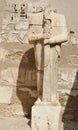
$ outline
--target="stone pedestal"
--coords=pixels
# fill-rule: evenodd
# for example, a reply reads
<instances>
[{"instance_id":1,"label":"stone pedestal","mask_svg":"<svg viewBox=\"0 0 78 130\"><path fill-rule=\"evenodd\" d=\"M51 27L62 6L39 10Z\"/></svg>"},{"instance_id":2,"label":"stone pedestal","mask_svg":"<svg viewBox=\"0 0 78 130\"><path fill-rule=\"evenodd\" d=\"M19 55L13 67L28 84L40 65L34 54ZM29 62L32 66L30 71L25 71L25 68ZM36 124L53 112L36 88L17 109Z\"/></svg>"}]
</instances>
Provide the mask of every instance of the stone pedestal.
<instances>
[{"instance_id":1,"label":"stone pedestal","mask_svg":"<svg viewBox=\"0 0 78 130\"><path fill-rule=\"evenodd\" d=\"M41 104L37 105L34 105L32 108L32 117L31 124L32 130L60 130L61 124L61 106L53 106L50 104L45 105L47 104L43 105L45 104L39 105Z\"/></svg>"}]
</instances>

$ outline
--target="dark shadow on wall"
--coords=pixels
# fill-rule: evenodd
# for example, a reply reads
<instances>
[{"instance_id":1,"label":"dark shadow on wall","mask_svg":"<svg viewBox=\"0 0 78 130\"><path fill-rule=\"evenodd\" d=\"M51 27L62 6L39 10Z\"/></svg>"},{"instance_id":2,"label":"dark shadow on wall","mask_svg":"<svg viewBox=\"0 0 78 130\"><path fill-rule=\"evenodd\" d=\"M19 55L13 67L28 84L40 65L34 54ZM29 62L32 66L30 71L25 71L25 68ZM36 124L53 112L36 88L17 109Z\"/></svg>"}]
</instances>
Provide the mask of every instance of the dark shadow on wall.
<instances>
[{"instance_id":1,"label":"dark shadow on wall","mask_svg":"<svg viewBox=\"0 0 78 130\"><path fill-rule=\"evenodd\" d=\"M19 66L18 78L17 83L17 92L16 92L18 97L21 102L23 108L24 116L26 117L30 117L31 115L31 109L33 105L36 100L36 97L33 96L33 92L37 93L36 92L36 86L35 84L34 86L34 81L36 85L36 80L34 77L36 77L36 75L37 74L33 73L33 69L36 73L35 61L34 54L34 49L32 48L30 49L26 52L25 53L22 58Z\"/></svg>"},{"instance_id":2,"label":"dark shadow on wall","mask_svg":"<svg viewBox=\"0 0 78 130\"><path fill-rule=\"evenodd\" d=\"M70 95L68 95L69 97L65 108L62 120L64 124L63 126L63 130L78 130L78 70L75 77L75 80L73 84L73 86L71 90Z\"/></svg>"}]
</instances>

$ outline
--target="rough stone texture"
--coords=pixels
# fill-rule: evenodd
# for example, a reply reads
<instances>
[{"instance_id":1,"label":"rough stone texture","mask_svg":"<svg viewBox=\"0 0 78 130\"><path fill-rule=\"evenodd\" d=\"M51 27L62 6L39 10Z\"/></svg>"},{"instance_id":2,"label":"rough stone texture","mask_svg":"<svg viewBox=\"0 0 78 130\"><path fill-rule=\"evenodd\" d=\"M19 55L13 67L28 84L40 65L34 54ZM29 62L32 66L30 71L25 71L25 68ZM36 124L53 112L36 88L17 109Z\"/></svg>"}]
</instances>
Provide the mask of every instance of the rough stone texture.
<instances>
[{"instance_id":1,"label":"rough stone texture","mask_svg":"<svg viewBox=\"0 0 78 130\"><path fill-rule=\"evenodd\" d=\"M43 30L42 26L36 25L37 26L31 25L28 31L28 37L29 41L31 41L43 38Z\"/></svg>"},{"instance_id":2,"label":"rough stone texture","mask_svg":"<svg viewBox=\"0 0 78 130\"><path fill-rule=\"evenodd\" d=\"M32 14L27 18L28 13L27 11L25 16L25 11L24 6L26 5L22 5L21 8L20 17L23 17L29 20L28 32L27 34L29 42L33 41L35 45L34 49L35 53L35 57L37 73L37 87L38 97L39 99L41 95L41 102L45 102L46 100L45 107L40 108L42 107L38 105L39 108L36 108L39 110L36 110L32 108L32 119L31 121L32 125L32 129L38 130L39 128L40 130L44 129L48 130L49 129L60 130L60 124L61 124L60 120L61 116L60 113L61 109L60 107L60 111L58 106L54 106L54 104L59 104L59 100L57 96L57 78L58 60L59 56L58 51L59 48L59 51L62 43L67 41L67 36L68 36L66 24L64 15L61 15L52 11L50 14L51 18L49 20L45 18L45 13L43 16L44 11L41 13L34 12L32 16ZM40 88L40 84L38 83L42 82L41 77L41 76L42 70L43 72L43 84L41 87L43 88ZM42 60L45 62L47 62L47 65L43 63L44 68L43 69L41 68ZM15 14L16 13L18 12L16 5L14 5ZM49 48L50 55L46 58L47 52L48 51L47 49ZM29 73L28 78L29 82L31 79L31 73ZM40 36L42 33L43 37L45 34L46 32L46 36L45 37L41 38ZM52 105L51 106L47 106L47 104L49 101ZM11 18L12 22L13 20L13 15ZM51 31L52 35L48 35ZM42 48L38 48L37 46L38 45ZM39 16L40 20L38 22L38 18ZM56 117L56 112L58 109L57 115ZM44 110L43 117L42 114L41 114ZM40 69L38 69L38 66L40 66ZM40 125L39 122L38 117L40 120ZM48 42L46 39L50 40ZM45 31L43 31L44 29L45 27ZM20 76L18 76L19 78L20 80ZM39 90L42 89L43 91ZM43 45L46 44L46 46ZM18 90L20 90L19 87ZM41 93L38 92L42 91L41 92ZM36 6L35 9L37 8ZM52 119L53 116L53 121ZM42 7L41 5L40 7ZM53 32L52 30L53 28ZM47 32L48 30L48 34ZM45 43L45 39L46 41ZM43 56L44 54L44 58ZM40 61L41 59L41 63ZM40 72L40 76L39 74ZM50 85L49 83L50 81ZM33 7L33 4L32 5ZM42 41L44 42L41 42ZM37 112L39 113L36 113ZM49 123L46 123L47 122Z\"/></svg>"},{"instance_id":3,"label":"rough stone texture","mask_svg":"<svg viewBox=\"0 0 78 130\"><path fill-rule=\"evenodd\" d=\"M24 116L29 114L30 112L31 107L35 101L37 96L36 87L36 71L35 66L34 53L33 46L28 44L22 44L20 43L25 43L25 39L23 39L25 35L25 31L20 29L26 29L24 28L27 23L26 21L20 20L21 21L14 25L13 23L12 26L8 27L13 29L16 27L17 30L21 30L17 32L20 35L16 37L16 35L14 32L15 37L10 37L12 38L9 43L8 40L7 40L0 38L0 86L2 87L6 86L5 90L6 92L6 87L8 90L8 86L11 90L12 86L14 88L12 94L11 103L10 105L1 103L0 106L0 116L17 116L15 111L19 112L18 113L18 116ZM59 66L58 77L58 92L60 95L60 102L62 106L62 110L64 113L64 120L63 118L64 125L64 129L66 128L68 130L74 129L74 130L78 129L77 123L78 117L78 72L77 74L78 68L78 42L75 42L77 43L72 45L71 41L67 44L62 45L61 56L61 61ZM58 12L63 13L65 14L67 21L68 28L75 31L76 33L75 37L77 38L77 34L78 30L77 27L78 23L77 16L78 5L78 1L68 0L65 1L61 0L58 3L58 0L51 0L50 6L52 3L52 9L57 9ZM3 19L5 19L5 21L8 21L8 16L5 17L5 11L6 1L9 5L11 2L14 3L19 4L19 8L20 10L20 5L25 1L21 0L18 3L18 0L17 1L11 0L0 0L0 34L2 34L2 28L4 29L6 25ZM72 120L76 121L73 123L76 125L71 125L71 123L64 121L65 120ZM5 75L8 74L9 78ZM20 36L22 40L20 40L19 36ZM39 11L41 9L38 9L38 13ZM71 12L73 14L70 16ZM8 37L9 40L9 34L7 37ZM8 7L9 9L10 11L10 7ZM7 29L3 30L6 31L6 30ZM3 22L4 24L1 23ZM26 24L21 24L24 23Z\"/></svg>"},{"instance_id":4,"label":"rough stone texture","mask_svg":"<svg viewBox=\"0 0 78 130\"><path fill-rule=\"evenodd\" d=\"M60 120L61 115L60 117L61 111L61 107L59 106L54 106L45 104L41 105L40 104L36 106L35 104L32 108L32 120L31 118L32 123L31 121L32 125L31 123L32 130L39 130L37 129L42 130L42 129L49 130L53 130L51 129L56 130L60 130L61 126L61 118ZM56 113L56 117L55 115Z\"/></svg>"},{"instance_id":5,"label":"rough stone texture","mask_svg":"<svg viewBox=\"0 0 78 130\"><path fill-rule=\"evenodd\" d=\"M1 130L6 130L4 129L9 130L22 130L20 129L25 130L31 130L30 124L30 120L26 118L22 118L10 117L1 117L0 120L0 126ZM69 122L66 122L66 124L64 128L66 130L78 130L78 122L71 121L67 121ZM59 130L63 130L63 125L62 128ZM5 124L5 125L4 126L4 124Z\"/></svg>"},{"instance_id":6,"label":"rough stone texture","mask_svg":"<svg viewBox=\"0 0 78 130\"><path fill-rule=\"evenodd\" d=\"M7 87L0 87L0 103L4 103L9 104L11 103L12 93L13 88Z\"/></svg>"},{"instance_id":7,"label":"rough stone texture","mask_svg":"<svg viewBox=\"0 0 78 130\"><path fill-rule=\"evenodd\" d=\"M25 130L31 130L30 126L29 125L29 120L26 118L8 118L10 117L4 118L5 117L1 118L0 119L0 129L2 130L6 130L4 129L9 130L22 130L20 129ZM5 125L4 126L4 124L5 124Z\"/></svg>"},{"instance_id":8,"label":"rough stone texture","mask_svg":"<svg viewBox=\"0 0 78 130\"><path fill-rule=\"evenodd\" d=\"M41 12L39 13L31 13L29 16L29 23L33 25L42 25L43 23L43 13Z\"/></svg>"}]
</instances>

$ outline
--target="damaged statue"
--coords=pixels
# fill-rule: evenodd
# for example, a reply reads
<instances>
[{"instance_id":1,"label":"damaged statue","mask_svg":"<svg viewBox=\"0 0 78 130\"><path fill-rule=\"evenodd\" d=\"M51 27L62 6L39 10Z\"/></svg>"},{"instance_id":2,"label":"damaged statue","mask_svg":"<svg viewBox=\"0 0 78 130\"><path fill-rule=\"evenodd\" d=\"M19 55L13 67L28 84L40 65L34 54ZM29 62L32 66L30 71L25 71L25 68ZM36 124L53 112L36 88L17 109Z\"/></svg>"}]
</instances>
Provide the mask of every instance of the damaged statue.
<instances>
[{"instance_id":1,"label":"damaged statue","mask_svg":"<svg viewBox=\"0 0 78 130\"><path fill-rule=\"evenodd\" d=\"M34 45L35 58L37 73L37 84L38 98L36 103L41 102L45 102L58 103L57 86L58 88L57 81L58 63L58 62L60 58L60 51L62 43L67 42L68 36L68 34L66 24L65 16L62 14L60 14L51 10L51 9L46 6L47 7L41 5L37 7L36 3L35 5L32 5L32 8L29 8L29 23L28 38L29 42Z\"/></svg>"}]
</instances>

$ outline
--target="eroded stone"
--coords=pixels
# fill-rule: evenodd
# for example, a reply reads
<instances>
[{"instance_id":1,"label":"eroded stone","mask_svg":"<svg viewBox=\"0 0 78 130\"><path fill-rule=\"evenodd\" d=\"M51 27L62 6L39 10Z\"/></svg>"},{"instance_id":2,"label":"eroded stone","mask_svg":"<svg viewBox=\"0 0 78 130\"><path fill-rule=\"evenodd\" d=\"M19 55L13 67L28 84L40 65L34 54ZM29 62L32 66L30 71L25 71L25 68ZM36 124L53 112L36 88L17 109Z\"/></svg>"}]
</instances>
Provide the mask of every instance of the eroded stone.
<instances>
[{"instance_id":1,"label":"eroded stone","mask_svg":"<svg viewBox=\"0 0 78 130\"><path fill-rule=\"evenodd\" d=\"M1 87L0 85L0 103L4 103L9 104L11 103L12 92L13 88L7 87Z\"/></svg>"},{"instance_id":2,"label":"eroded stone","mask_svg":"<svg viewBox=\"0 0 78 130\"><path fill-rule=\"evenodd\" d=\"M29 24L32 25L42 25L43 23L43 12L38 12L40 13L31 13L29 16Z\"/></svg>"},{"instance_id":3,"label":"eroded stone","mask_svg":"<svg viewBox=\"0 0 78 130\"><path fill-rule=\"evenodd\" d=\"M39 130L37 129L42 130L60 130L61 126L60 120L61 108L60 106L45 105L36 105L32 107L32 125L31 123L32 130Z\"/></svg>"}]
</instances>

